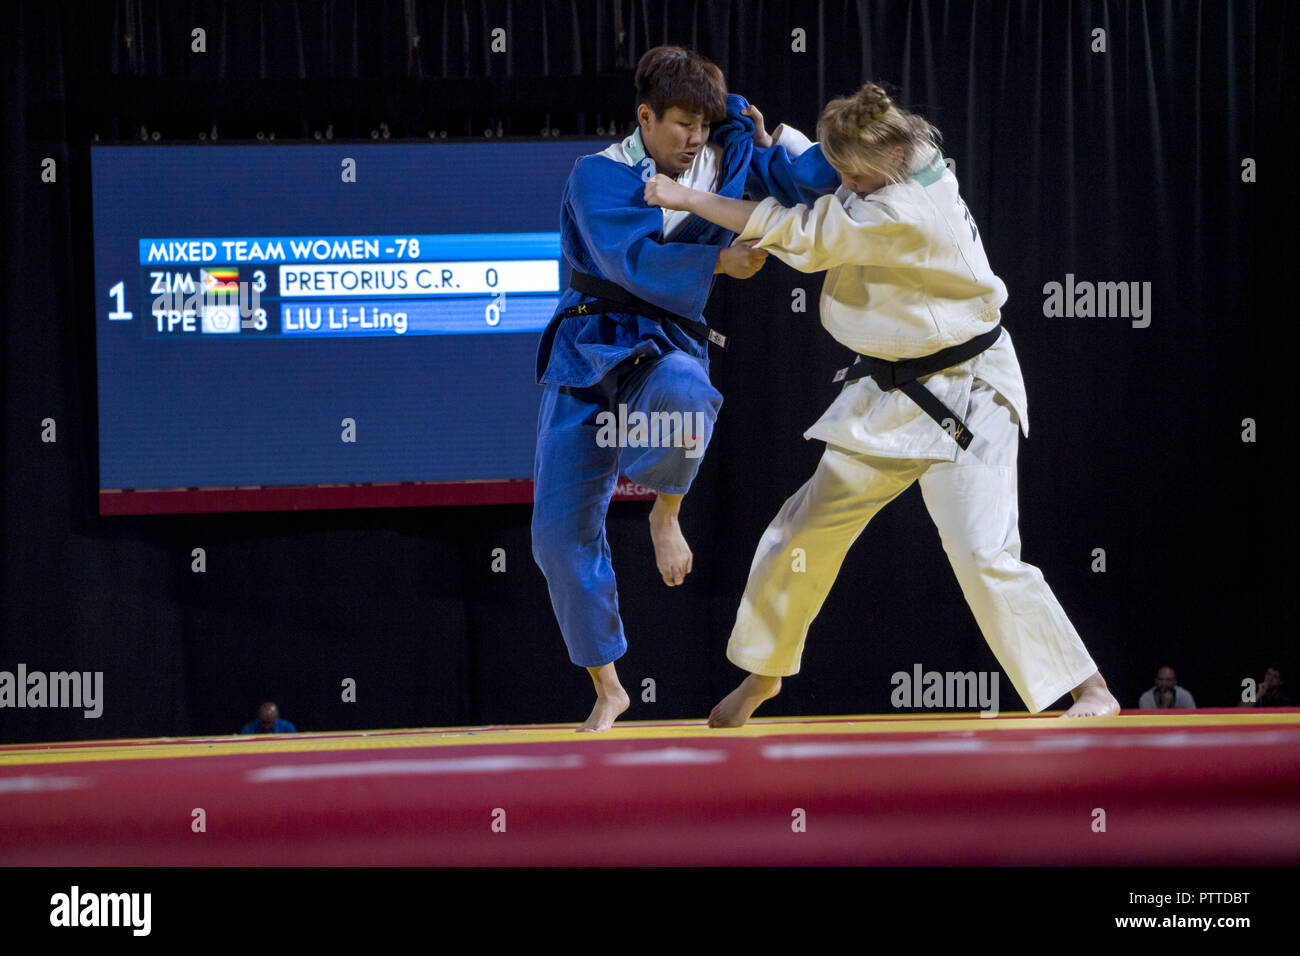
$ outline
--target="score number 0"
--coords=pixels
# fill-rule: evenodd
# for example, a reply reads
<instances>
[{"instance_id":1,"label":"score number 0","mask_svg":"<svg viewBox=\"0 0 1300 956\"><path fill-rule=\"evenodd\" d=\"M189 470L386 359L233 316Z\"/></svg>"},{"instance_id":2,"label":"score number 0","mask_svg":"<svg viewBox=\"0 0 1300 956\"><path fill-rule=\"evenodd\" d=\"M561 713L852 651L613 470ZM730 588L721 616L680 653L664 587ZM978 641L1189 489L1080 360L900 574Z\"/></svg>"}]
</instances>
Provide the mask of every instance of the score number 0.
<instances>
[{"instance_id":1,"label":"score number 0","mask_svg":"<svg viewBox=\"0 0 1300 956\"><path fill-rule=\"evenodd\" d=\"M496 292L492 300L486 308L485 319L487 325L495 327L501 321L501 312L505 310L505 292ZM499 277L497 270L490 266L486 271L485 278L486 283L489 288L494 288L498 285Z\"/></svg>"}]
</instances>

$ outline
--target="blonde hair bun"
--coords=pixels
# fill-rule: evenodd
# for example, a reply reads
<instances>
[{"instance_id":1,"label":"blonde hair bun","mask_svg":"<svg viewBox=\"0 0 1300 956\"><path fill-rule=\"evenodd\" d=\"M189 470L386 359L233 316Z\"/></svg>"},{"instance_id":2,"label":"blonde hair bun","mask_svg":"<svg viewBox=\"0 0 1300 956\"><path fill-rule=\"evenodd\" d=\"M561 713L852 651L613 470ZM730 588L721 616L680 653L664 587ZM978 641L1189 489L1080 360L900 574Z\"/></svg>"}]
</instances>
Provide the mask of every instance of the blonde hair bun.
<instances>
[{"instance_id":1,"label":"blonde hair bun","mask_svg":"<svg viewBox=\"0 0 1300 956\"><path fill-rule=\"evenodd\" d=\"M893 101L882 87L874 83L867 83L859 90L854 99L853 109L854 119L859 126L867 126L882 118L893 105Z\"/></svg>"},{"instance_id":2,"label":"blonde hair bun","mask_svg":"<svg viewBox=\"0 0 1300 956\"><path fill-rule=\"evenodd\" d=\"M938 130L921 116L898 107L882 85L869 81L853 95L831 100L824 108L817 125L817 133L824 155L836 168L856 173L870 172L883 174L889 183L902 182L914 162L936 148L941 138Z\"/></svg>"}]
</instances>

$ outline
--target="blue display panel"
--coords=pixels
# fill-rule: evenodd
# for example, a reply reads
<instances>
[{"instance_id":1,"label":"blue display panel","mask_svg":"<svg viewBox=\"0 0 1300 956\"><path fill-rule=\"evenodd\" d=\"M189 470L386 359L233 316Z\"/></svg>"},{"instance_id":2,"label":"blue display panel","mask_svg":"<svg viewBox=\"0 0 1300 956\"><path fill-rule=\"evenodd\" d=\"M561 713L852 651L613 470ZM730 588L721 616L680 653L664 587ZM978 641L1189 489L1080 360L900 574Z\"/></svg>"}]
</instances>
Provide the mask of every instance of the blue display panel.
<instances>
[{"instance_id":1,"label":"blue display panel","mask_svg":"<svg viewBox=\"0 0 1300 956\"><path fill-rule=\"evenodd\" d=\"M534 368L536 342L568 278L560 253L558 226L562 186L577 158L603 148L595 141L406 145L94 146L92 157L101 490L408 482L485 482L531 478L539 393Z\"/></svg>"}]
</instances>

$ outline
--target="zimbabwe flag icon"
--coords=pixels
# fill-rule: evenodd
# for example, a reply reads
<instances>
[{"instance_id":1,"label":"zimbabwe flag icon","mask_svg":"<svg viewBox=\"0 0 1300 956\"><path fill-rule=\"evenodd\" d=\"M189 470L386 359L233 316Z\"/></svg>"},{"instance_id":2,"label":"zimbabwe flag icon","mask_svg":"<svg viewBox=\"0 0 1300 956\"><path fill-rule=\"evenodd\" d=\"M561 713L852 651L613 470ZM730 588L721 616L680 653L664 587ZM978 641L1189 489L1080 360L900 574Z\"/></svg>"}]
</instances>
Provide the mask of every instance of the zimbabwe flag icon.
<instances>
[{"instance_id":1,"label":"zimbabwe flag icon","mask_svg":"<svg viewBox=\"0 0 1300 956\"><path fill-rule=\"evenodd\" d=\"M200 269L200 276L201 288L204 293L215 292L237 292L239 287L238 267L218 267L209 269Z\"/></svg>"}]
</instances>

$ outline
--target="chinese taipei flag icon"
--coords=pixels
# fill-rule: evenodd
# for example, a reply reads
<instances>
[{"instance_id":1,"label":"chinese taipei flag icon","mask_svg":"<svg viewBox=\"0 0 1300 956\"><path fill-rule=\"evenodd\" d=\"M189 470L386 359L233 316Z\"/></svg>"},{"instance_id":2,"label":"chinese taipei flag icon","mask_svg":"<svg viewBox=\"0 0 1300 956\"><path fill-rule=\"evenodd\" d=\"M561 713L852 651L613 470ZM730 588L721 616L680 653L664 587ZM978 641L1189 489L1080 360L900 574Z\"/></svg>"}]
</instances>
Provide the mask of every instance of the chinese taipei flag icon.
<instances>
[{"instance_id":1,"label":"chinese taipei flag icon","mask_svg":"<svg viewBox=\"0 0 1300 956\"><path fill-rule=\"evenodd\" d=\"M200 282L202 291L201 308L201 332L215 334L238 333L241 327L238 303L239 287L238 269L234 267L215 267L210 269L200 269Z\"/></svg>"}]
</instances>

